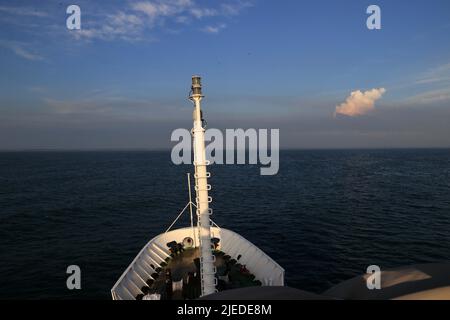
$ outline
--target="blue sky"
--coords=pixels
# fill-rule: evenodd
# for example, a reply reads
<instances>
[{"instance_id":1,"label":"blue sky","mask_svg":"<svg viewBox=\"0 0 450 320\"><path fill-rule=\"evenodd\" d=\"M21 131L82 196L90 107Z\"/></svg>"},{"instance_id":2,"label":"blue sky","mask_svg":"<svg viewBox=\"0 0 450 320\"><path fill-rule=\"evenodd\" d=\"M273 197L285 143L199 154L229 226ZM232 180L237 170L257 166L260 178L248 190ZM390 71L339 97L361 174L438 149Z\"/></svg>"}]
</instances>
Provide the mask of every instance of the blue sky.
<instances>
[{"instance_id":1,"label":"blue sky","mask_svg":"<svg viewBox=\"0 0 450 320\"><path fill-rule=\"evenodd\" d=\"M220 0L50 1L4 1L0 3L0 149L170 148L170 132L178 127L190 127L191 108L186 98L192 73L203 75L206 95L204 108L210 127L229 128L279 128L282 148L436 147L450 147L450 1L304 1ZM66 25L66 7L75 3L81 7L82 30L67 30ZM381 7L382 30L368 30L366 9L371 3ZM343 104L345 112L336 116L337 107ZM348 110L362 108L358 114Z\"/></svg>"}]
</instances>

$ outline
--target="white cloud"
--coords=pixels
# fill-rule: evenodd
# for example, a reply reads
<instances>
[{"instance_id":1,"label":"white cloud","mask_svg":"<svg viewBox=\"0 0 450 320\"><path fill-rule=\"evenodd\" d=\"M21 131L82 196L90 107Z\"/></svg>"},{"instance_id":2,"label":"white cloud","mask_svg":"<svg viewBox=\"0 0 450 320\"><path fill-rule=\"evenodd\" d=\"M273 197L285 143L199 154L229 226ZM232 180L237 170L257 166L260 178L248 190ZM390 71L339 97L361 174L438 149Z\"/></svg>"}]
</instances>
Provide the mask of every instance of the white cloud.
<instances>
[{"instance_id":1,"label":"white cloud","mask_svg":"<svg viewBox=\"0 0 450 320\"><path fill-rule=\"evenodd\" d=\"M150 19L154 20L160 17L170 17L175 16L183 12L188 8L193 6L193 2L190 0L174 0L170 1L156 1L158 2L143 1L132 4L133 10L140 12L148 16Z\"/></svg>"},{"instance_id":2,"label":"white cloud","mask_svg":"<svg viewBox=\"0 0 450 320\"><path fill-rule=\"evenodd\" d=\"M26 50L22 47L18 46L14 46L13 48L12 46L13 51L18 55L28 60L36 61L39 60L43 60L43 57L39 55Z\"/></svg>"},{"instance_id":3,"label":"white cloud","mask_svg":"<svg viewBox=\"0 0 450 320\"><path fill-rule=\"evenodd\" d=\"M449 63L433 68L422 74L416 82L416 84L426 84L435 83L448 82L450 79L450 63Z\"/></svg>"},{"instance_id":4,"label":"white cloud","mask_svg":"<svg viewBox=\"0 0 450 320\"><path fill-rule=\"evenodd\" d=\"M397 105L404 107L407 107L413 105L423 105L438 104L442 105L444 102L448 104L450 101L450 63L443 63L420 73L416 76L404 80L404 82L397 86L396 91L404 90L403 96L399 99Z\"/></svg>"},{"instance_id":5,"label":"white cloud","mask_svg":"<svg viewBox=\"0 0 450 320\"><path fill-rule=\"evenodd\" d=\"M221 4L221 12L225 15L236 15L240 14L240 12L246 8L253 6L252 2L246 1L235 1L237 2L232 3L234 2L225 3Z\"/></svg>"},{"instance_id":6,"label":"white cloud","mask_svg":"<svg viewBox=\"0 0 450 320\"><path fill-rule=\"evenodd\" d=\"M130 41L134 41L141 40L141 35L145 27L144 19L136 15L120 11L114 14L107 14L106 19L102 19L94 25L88 28L83 28L74 32L70 32L75 38L79 39L83 38L89 40L97 39L106 40L120 39Z\"/></svg>"},{"instance_id":7,"label":"white cloud","mask_svg":"<svg viewBox=\"0 0 450 320\"><path fill-rule=\"evenodd\" d=\"M131 14L127 14L123 12L118 12L117 14L113 15L109 15L110 18L113 24L122 25L128 24L135 25L142 25L143 23L142 19L141 19L135 15Z\"/></svg>"},{"instance_id":8,"label":"white cloud","mask_svg":"<svg viewBox=\"0 0 450 320\"><path fill-rule=\"evenodd\" d=\"M208 8L191 8L190 11L191 15L198 19L201 19L205 17L210 17L218 15L218 14L217 10Z\"/></svg>"},{"instance_id":9,"label":"white cloud","mask_svg":"<svg viewBox=\"0 0 450 320\"><path fill-rule=\"evenodd\" d=\"M353 117L367 114L375 108L375 101L381 98L384 93L386 92L386 88L382 88L376 89L377 88L363 92L359 90L351 92L351 95L347 98L345 102L336 107L335 112L335 116L339 114Z\"/></svg>"},{"instance_id":10,"label":"white cloud","mask_svg":"<svg viewBox=\"0 0 450 320\"><path fill-rule=\"evenodd\" d=\"M46 12L40 11L36 9L28 7L18 7L0 6L0 12L4 12L11 15L31 16L36 17L47 17L48 15Z\"/></svg>"},{"instance_id":11,"label":"white cloud","mask_svg":"<svg viewBox=\"0 0 450 320\"><path fill-rule=\"evenodd\" d=\"M418 94L408 99L407 102L409 104L413 103L416 104L418 103L423 104L437 103L446 101L450 101L450 87L449 87L447 88L446 88L431 90Z\"/></svg>"},{"instance_id":12,"label":"white cloud","mask_svg":"<svg viewBox=\"0 0 450 320\"><path fill-rule=\"evenodd\" d=\"M108 41L118 39L129 41L139 41L147 39L156 33L157 29L165 31L168 33L173 33L174 28L172 24L182 24L189 25L196 20L207 20L209 24L200 30L206 33L215 34L223 30L227 26L221 20L237 15L244 9L250 6L250 3L239 0L229 0L225 3L207 2L208 6L195 0L141 0L136 2L131 3L120 11L114 14L103 14L96 20L89 25L85 24L82 30L71 33L78 39L85 39L89 40L98 39Z\"/></svg>"},{"instance_id":13,"label":"white cloud","mask_svg":"<svg viewBox=\"0 0 450 320\"><path fill-rule=\"evenodd\" d=\"M203 31L206 33L212 34L216 34L220 32L222 30L226 28L226 25L224 24L219 24L221 25L214 26L210 26L210 25L203 28Z\"/></svg>"},{"instance_id":14,"label":"white cloud","mask_svg":"<svg viewBox=\"0 0 450 320\"><path fill-rule=\"evenodd\" d=\"M24 43L18 42L17 42L0 41L0 46L4 47L11 50L12 51L17 55L25 59L32 61L37 61L44 60L44 58L40 55L33 52L27 48L28 45Z\"/></svg>"},{"instance_id":15,"label":"white cloud","mask_svg":"<svg viewBox=\"0 0 450 320\"><path fill-rule=\"evenodd\" d=\"M189 17L187 16L182 16L184 15L176 17L175 21L178 23L188 23L189 21Z\"/></svg>"}]
</instances>

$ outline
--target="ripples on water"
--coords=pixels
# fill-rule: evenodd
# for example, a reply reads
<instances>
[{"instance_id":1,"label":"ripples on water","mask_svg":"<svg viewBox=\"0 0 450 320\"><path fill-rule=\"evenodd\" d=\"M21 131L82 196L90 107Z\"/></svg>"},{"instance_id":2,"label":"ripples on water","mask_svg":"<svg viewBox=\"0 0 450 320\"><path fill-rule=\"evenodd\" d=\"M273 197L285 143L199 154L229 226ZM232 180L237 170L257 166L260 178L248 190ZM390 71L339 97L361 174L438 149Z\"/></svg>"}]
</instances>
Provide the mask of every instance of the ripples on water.
<instances>
[{"instance_id":1,"label":"ripples on water","mask_svg":"<svg viewBox=\"0 0 450 320\"><path fill-rule=\"evenodd\" d=\"M450 256L450 150L357 150L351 151L285 151L281 153L279 174L275 176L259 176L259 166L214 166L210 168L215 223L239 233L257 245L285 268L287 285L319 293L341 281L364 272L368 265L378 264L382 269L417 263L448 261ZM110 298L109 289L149 239L165 230L187 202L186 173L191 166L173 166L168 152L32 152L26 153L0 153L0 298ZM82 291L68 291L65 286L67 265L78 264L82 270Z\"/></svg>"}]
</instances>

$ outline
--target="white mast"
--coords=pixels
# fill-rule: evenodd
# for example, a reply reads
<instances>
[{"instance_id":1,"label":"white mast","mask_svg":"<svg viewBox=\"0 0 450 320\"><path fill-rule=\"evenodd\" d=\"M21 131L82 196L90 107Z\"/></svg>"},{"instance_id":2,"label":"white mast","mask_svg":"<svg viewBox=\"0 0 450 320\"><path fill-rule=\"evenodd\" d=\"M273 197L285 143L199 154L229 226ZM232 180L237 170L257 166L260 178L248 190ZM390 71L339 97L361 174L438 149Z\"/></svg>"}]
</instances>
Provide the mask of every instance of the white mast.
<instances>
[{"instance_id":1,"label":"white mast","mask_svg":"<svg viewBox=\"0 0 450 320\"><path fill-rule=\"evenodd\" d=\"M203 97L202 93L201 80L200 76L192 76L192 91L189 98L194 103L193 122L193 127L192 131L193 137L195 174L195 184L197 208L197 213L199 233L200 259L201 291L202 296L208 295L216 292L216 286L214 260L212 252L211 235L210 229L211 225L209 204L212 199L208 195L208 191L211 187L207 182L207 178L211 175L206 171L207 162L205 152L205 147L204 132L200 102Z\"/></svg>"}]
</instances>

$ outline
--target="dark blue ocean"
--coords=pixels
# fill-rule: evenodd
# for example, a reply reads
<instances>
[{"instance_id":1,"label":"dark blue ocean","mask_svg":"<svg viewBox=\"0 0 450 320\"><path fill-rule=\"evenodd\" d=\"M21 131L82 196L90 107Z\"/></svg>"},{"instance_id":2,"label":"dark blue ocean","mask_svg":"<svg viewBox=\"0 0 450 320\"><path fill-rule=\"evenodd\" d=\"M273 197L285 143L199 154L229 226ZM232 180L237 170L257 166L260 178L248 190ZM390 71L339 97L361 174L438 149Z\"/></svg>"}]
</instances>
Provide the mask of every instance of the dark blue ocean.
<instances>
[{"instance_id":1,"label":"dark blue ocean","mask_svg":"<svg viewBox=\"0 0 450 320\"><path fill-rule=\"evenodd\" d=\"M371 264L386 268L418 263L450 261L450 150L332 150L326 151L281 151L279 175L259 176L259 166L214 165L210 166L214 214L213 218L220 226L234 230L253 242L285 268L287 285L319 293L339 282L360 274ZM0 298L56 298L110 299L110 288L148 240L165 230L188 201L186 172L193 170L188 165L176 166L172 164L169 152L123 152L14 152L0 153ZM81 266L82 290L69 291L66 287L66 267L73 264ZM185 218L180 225L189 221Z\"/></svg>"}]
</instances>

